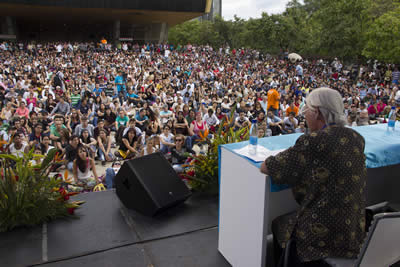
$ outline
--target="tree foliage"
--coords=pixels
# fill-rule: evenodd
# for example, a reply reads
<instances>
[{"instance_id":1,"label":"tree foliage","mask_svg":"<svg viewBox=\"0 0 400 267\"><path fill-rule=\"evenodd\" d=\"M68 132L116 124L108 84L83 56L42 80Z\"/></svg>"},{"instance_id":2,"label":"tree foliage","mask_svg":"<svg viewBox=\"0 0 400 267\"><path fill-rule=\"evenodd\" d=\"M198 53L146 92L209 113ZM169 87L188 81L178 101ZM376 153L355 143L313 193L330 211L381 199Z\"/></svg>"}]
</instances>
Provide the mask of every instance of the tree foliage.
<instances>
[{"instance_id":1,"label":"tree foliage","mask_svg":"<svg viewBox=\"0 0 400 267\"><path fill-rule=\"evenodd\" d=\"M400 6L394 10L387 12L372 22L366 32L366 37L367 41L363 51L363 55L369 58L375 58L378 60L386 62L396 63L400 62Z\"/></svg>"},{"instance_id":2,"label":"tree foliage","mask_svg":"<svg viewBox=\"0 0 400 267\"><path fill-rule=\"evenodd\" d=\"M202 22L194 20L178 25L170 29L169 38L170 43L183 45L189 43L203 45L207 44L216 48L224 45L233 48L247 48L256 49L266 53L277 54L284 51L296 52L305 56L326 57L339 57L345 60L357 60L376 59L386 62L400 63L399 54L400 30L400 17L399 0L305 0L301 2L297 0L291 0L287 5L285 11L280 14L272 14L262 13L261 18L250 18L245 20L237 16L232 20L225 20L220 17L215 18L214 21L206 21Z\"/></svg>"}]
</instances>

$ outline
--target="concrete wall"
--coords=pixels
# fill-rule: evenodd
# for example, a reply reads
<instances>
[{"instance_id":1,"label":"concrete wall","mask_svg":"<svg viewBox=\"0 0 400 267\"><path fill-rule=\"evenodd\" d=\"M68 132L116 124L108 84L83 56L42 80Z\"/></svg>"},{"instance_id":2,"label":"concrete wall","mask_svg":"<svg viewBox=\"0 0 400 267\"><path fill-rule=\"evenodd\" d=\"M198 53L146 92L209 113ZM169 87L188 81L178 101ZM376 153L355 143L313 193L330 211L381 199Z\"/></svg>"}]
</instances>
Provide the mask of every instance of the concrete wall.
<instances>
[{"instance_id":1,"label":"concrete wall","mask_svg":"<svg viewBox=\"0 0 400 267\"><path fill-rule=\"evenodd\" d=\"M148 25L147 29L145 33L145 42L156 43L163 43L167 41L168 39L168 27L167 23L154 23L149 25Z\"/></svg>"},{"instance_id":2,"label":"concrete wall","mask_svg":"<svg viewBox=\"0 0 400 267\"><path fill-rule=\"evenodd\" d=\"M0 4L26 5L31 6L56 7L79 8L123 9L144 10L173 11L182 12L204 12L206 5L206 0L135 0L63 0L0 0Z\"/></svg>"},{"instance_id":3,"label":"concrete wall","mask_svg":"<svg viewBox=\"0 0 400 267\"><path fill-rule=\"evenodd\" d=\"M85 23L60 20L56 21L41 21L31 18L18 18L16 19L4 17L0 17L0 35L16 35L17 39L24 40L51 41L91 41L98 42L103 36L110 42L115 44L121 38L132 38L134 42L138 42L165 43L168 39L168 31L169 27L168 23L164 22L145 24L136 24L124 23L118 20L107 22L91 22Z\"/></svg>"},{"instance_id":4,"label":"concrete wall","mask_svg":"<svg viewBox=\"0 0 400 267\"><path fill-rule=\"evenodd\" d=\"M14 17L8 16L4 16L0 17L0 34L3 35L16 35L17 33L16 25L16 21Z\"/></svg>"},{"instance_id":5,"label":"concrete wall","mask_svg":"<svg viewBox=\"0 0 400 267\"><path fill-rule=\"evenodd\" d=\"M204 15L200 17L199 16L199 20L212 20L217 16L222 16L222 0L213 0L212 7L210 13Z\"/></svg>"}]
</instances>

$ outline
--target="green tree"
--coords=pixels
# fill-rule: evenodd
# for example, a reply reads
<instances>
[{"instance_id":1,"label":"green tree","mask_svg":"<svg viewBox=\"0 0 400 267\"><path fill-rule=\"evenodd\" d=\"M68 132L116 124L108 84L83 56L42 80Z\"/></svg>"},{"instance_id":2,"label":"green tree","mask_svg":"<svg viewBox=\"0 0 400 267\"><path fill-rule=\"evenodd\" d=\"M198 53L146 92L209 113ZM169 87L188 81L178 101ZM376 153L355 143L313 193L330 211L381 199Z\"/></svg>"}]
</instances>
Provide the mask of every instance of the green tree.
<instances>
[{"instance_id":1,"label":"green tree","mask_svg":"<svg viewBox=\"0 0 400 267\"><path fill-rule=\"evenodd\" d=\"M199 43L200 39L199 37L199 33L201 25L201 22L200 22L196 20L191 20L193 21L188 21L184 23L177 25L169 30L169 34L168 38L170 43L178 45L179 44L195 43Z\"/></svg>"},{"instance_id":2,"label":"green tree","mask_svg":"<svg viewBox=\"0 0 400 267\"><path fill-rule=\"evenodd\" d=\"M360 58L363 47L363 31L365 30L366 20L363 12L366 8L367 2L366 0L339 0L335 1L325 0L321 0L319 8L313 12L312 16L320 26L319 36L320 41L319 46L318 53L325 56L337 56L349 59Z\"/></svg>"},{"instance_id":3,"label":"green tree","mask_svg":"<svg viewBox=\"0 0 400 267\"><path fill-rule=\"evenodd\" d=\"M367 39L365 47L362 54L368 58L377 59L384 62L400 63L400 7L397 7L395 10L387 12L382 15L378 18L373 21L369 27L368 31L366 33L366 39Z\"/></svg>"},{"instance_id":4,"label":"green tree","mask_svg":"<svg viewBox=\"0 0 400 267\"><path fill-rule=\"evenodd\" d=\"M216 48L227 44L232 48L250 48L273 54L278 54L283 51L296 52L304 56L325 57L339 57L345 60L363 60L367 58L375 58L387 62L398 62L399 32L398 25L400 0L339 0L335 1L327 0L290 0L282 14L271 14L263 13L260 18L252 18L245 20L235 16L233 20L225 20L218 16L212 21L189 21L170 29L169 42L176 44L185 44L189 43L200 44L209 44Z\"/></svg>"}]
</instances>

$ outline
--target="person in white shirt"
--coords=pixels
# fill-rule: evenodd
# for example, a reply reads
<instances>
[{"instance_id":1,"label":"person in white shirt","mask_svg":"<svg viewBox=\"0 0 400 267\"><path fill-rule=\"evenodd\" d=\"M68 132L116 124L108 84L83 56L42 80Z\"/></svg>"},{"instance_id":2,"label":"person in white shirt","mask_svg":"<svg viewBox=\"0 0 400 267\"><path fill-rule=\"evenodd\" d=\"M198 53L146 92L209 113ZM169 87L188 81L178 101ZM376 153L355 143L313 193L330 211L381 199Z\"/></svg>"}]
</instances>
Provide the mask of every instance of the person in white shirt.
<instances>
[{"instance_id":1,"label":"person in white shirt","mask_svg":"<svg viewBox=\"0 0 400 267\"><path fill-rule=\"evenodd\" d=\"M60 44L59 44L56 46L57 54L60 55L63 49L63 46Z\"/></svg>"},{"instance_id":2,"label":"person in white shirt","mask_svg":"<svg viewBox=\"0 0 400 267\"><path fill-rule=\"evenodd\" d=\"M33 96L37 98L38 98L38 93L36 91L35 92L31 86L29 89L30 90L25 91L23 95L23 97L25 100L29 98L31 93L33 93Z\"/></svg>"},{"instance_id":3,"label":"person in white shirt","mask_svg":"<svg viewBox=\"0 0 400 267\"><path fill-rule=\"evenodd\" d=\"M394 98L396 102L400 102L400 89L399 91L396 87L392 90L395 91L396 91Z\"/></svg>"},{"instance_id":4,"label":"person in white shirt","mask_svg":"<svg viewBox=\"0 0 400 267\"><path fill-rule=\"evenodd\" d=\"M174 140L174 135L170 132L170 128L167 124L163 127L163 131L161 135L160 133L159 139L160 137L160 151L164 153L165 154L171 151L172 147L176 146L175 145Z\"/></svg>"},{"instance_id":5,"label":"person in white shirt","mask_svg":"<svg viewBox=\"0 0 400 267\"><path fill-rule=\"evenodd\" d=\"M215 131L217 126L218 126L220 122L216 115L215 114L212 108L209 108L207 113L203 116L203 120L207 123L208 128L212 131Z\"/></svg>"},{"instance_id":6,"label":"person in white shirt","mask_svg":"<svg viewBox=\"0 0 400 267\"><path fill-rule=\"evenodd\" d=\"M262 99L262 101L259 101L261 105L261 106L263 109L266 114L267 112L267 108L268 104L267 99L267 95L265 94L263 94Z\"/></svg>"},{"instance_id":7,"label":"person in white shirt","mask_svg":"<svg viewBox=\"0 0 400 267\"><path fill-rule=\"evenodd\" d=\"M172 109L177 112L178 111L182 111L183 103L182 97L177 97L177 102L176 102L172 105ZM180 107L179 110L176 110L177 105L178 106Z\"/></svg>"},{"instance_id":8,"label":"person in white shirt","mask_svg":"<svg viewBox=\"0 0 400 267\"><path fill-rule=\"evenodd\" d=\"M163 125L167 123L167 121L174 118L174 115L172 111L168 110L168 105L164 105L163 108L164 109L160 111L160 114L161 122Z\"/></svg>"},{"instance_id":9,"label":"person in white shirt","mask_svg":"<svg viewBox=\"0 0 400 267\"><path fill-rule=\"evenodd\" d=\"M24 141L23 143L24 137L22 133L16 133L14 137L13 142L10 146L9 149L9 153L15 156L20 157L24 157L24 153L27 153L27 145Z\"/></svg>"},{"instance_id":10,"label":"person in white shirt","mask_svg":"<svg viewBox=\"0 0 400 267\"><path fill-rule=\"evenodd\" d=\"M235 123L235 130L237 130L243 127L245 127L249 125L250 123L249 119L245 116L245 112L242 110L241 110L238 117L236 118Z\"/></svg>"},{"instance_id":11,"label":"person in white shirt","mask_svg":"<svg viewBox=\"0 0 400 267\"><path fill-rule=\"evenodd\" d=\"M286 117L283 121L284 131L287 133L294 133L298 125L298 121L295 117L295 113L294 112L290 112L288 117Z\"/></svg>"}]
</instances>

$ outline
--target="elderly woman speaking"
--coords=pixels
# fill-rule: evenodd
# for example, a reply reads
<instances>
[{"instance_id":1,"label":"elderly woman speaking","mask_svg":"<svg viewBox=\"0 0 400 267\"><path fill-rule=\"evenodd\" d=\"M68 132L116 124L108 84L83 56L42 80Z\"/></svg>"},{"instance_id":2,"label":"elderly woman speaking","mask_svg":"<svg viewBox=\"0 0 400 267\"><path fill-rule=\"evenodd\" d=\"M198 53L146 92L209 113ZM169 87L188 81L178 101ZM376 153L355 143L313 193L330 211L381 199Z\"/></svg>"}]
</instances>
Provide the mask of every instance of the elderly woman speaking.
<instances>
[{"instance_id":1,"label":"elderly woman speaking","mask_svg":"<svg viewBox=\"0 0 400 267\"><path fill-rule=\"evenodd\" d=\"M365 236L365 205L366 169L364 151L365 142L362 136L350 128L345 127L342 98L337 91L327 88L319 88L310 93L302 110L311 133L300 136L294 146L274 156L268 157L261 166L260 171L270 176L274 183L289 185L300 207L296 212L278 217L272 222L272 231L274 235L275 249L275 258L282 259L282 250L290 239L294 245L296 258L294 266L324 266L323 258L356 258Z\"/></svg>"}]
</instances>

